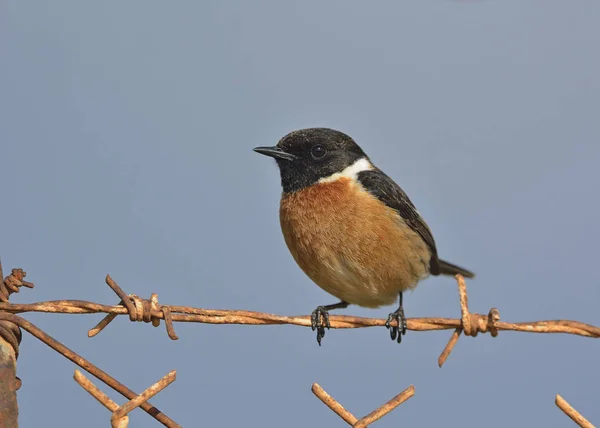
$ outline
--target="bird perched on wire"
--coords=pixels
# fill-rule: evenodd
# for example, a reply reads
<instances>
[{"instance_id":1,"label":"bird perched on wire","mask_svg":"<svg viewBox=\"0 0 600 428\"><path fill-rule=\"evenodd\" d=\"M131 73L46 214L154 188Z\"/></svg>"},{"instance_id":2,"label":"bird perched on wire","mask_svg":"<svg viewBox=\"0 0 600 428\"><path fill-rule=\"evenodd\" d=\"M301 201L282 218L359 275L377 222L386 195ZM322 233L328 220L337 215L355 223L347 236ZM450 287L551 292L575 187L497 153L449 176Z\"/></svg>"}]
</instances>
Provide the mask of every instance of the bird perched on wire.
<instances>
[{"instance_id":1,"label":"bird perched on wire","mask_svg":"<svg viewBox=\"0 0 600 428\"><path fill-rule=\"evenodd\" d=\"M326 328L330 328L328 311L345 307L351 304L371 308L392 304L399 298L398 309L389 315L386 324L392 339L400 342L406 331L406 320L403 307L403 292L415 288L420 281L431 275L462 275L467 278L475 277L472 272L438 258L435 241L428 226L406 194L392 179L374 165L366 154L352 138L342 132L326 128L310 128L290 132L273 147L255 147L254 151L274 158L279 168L283 192L280 203L280 223L285 241L294 259L307 276L326 292L341 300L337 303L318 307L311 313L312 329L317 331L317 340L320 346Z\"/></svg>"}]
</instances>

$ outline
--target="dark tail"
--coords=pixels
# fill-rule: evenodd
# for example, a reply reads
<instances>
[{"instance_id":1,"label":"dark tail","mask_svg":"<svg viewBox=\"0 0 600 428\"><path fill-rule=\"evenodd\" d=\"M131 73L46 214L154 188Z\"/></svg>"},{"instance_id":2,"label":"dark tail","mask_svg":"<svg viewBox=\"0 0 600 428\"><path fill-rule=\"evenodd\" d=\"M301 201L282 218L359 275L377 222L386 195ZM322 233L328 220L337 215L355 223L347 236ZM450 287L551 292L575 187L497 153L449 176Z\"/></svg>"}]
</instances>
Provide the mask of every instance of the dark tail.
<instances>
[{"instance_id":1,"label":"dark tail","mask_svg":"<svg viewBox=\"0 0 600 428\"><path fill-rule=\"evenodd\" d=\"M450 263L442 260L438 260L439 272L440 274L453 276L457 274L461 274L464 278L474 278L475 274L472 272L460 267Z\"/></svg>"}]
</instances>

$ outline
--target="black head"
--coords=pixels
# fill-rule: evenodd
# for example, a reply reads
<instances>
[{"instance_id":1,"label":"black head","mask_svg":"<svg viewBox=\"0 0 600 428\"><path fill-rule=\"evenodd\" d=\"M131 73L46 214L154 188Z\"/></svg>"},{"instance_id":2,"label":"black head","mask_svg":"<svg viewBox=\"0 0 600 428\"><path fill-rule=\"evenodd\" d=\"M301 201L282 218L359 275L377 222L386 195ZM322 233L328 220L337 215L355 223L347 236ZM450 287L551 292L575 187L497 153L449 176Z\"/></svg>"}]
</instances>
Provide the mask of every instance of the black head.
<instances>
[{"instance_id":1,"label":"black head","mask_svg":"<svg viewBox=\"0 0 600 428\"><path fill-rule=\"evenodd\" d=\"M314 184L320 180L342 171L360 159L369 159L351 137L341 132L326 128L309 128L291 132L282 138L275 147L256 147L253 151L275 158L280 170L282 187L284 192L293 192Z\"/></svg>"}]
</instances>

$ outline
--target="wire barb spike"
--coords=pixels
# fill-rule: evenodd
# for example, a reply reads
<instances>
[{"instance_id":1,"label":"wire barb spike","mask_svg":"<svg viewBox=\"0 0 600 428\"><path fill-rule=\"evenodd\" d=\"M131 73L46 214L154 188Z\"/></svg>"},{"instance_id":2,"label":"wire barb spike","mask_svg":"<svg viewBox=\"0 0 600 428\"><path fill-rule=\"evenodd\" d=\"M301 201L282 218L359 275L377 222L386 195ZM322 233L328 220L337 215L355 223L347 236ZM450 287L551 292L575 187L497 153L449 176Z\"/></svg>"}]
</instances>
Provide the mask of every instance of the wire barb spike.
<instances>
[{"instance_id":1,"label":"wire barb spike","mask_svg":"<svg viewBox=\"0 0 600 428\"><path fill-rule=\"evenodd\" d=\"M129 421L128 414L136 408L157 394L176 380L176 371L172 371L166 375L153 385L120 407L98 388L86 377L78 370L75 370L74 377L77 383L87 391L110 411L112 412L111 421L112 428L127 428Z\"/></svg>"},{"instance_id":2,"label":"wire barb spike","mask_svg":"<svg viewBox=\"0 0 600 428\"><path fill-rule=\"evenodd\" d=\"M374 422L378 420L390 412L413 396L415 392L414 386L412 385L372 412L360 419L358 419L331 396L317 383L313 383L312 388L313 394L342 419L351 426L357 428L363 428L367 427Z\"/></svg>"},{"instance_id":3,"label":"wire barb spike","mask_svg":"<svg viewBox=\"0 0 600 428\"><path fill-rule=\"evenodd\" d=\"M466 289L466 284L463 276L459 274L455 276L458 285L461 310L460 326L458 326L452 334L446 346L438 358L438 366L441 368L449 356L457 342L462 332L467 336L476 337L480 332L483 333L489 332L492 337L497 337L498 333L500 316L499 312L497 308L491 308L487 316L479 314L470 313L468 307L468 297Z\"/></svg>"},{"instance_id":4,"label":"wire barb spike","mask_svg":"<svg viewBox=\"0 0 600 428\"><path fill-rule=\"evenodd\" d=\"M132 322L140 322L151 323L155 327L159 327L161 319L164 319L167 333L170 339L175 340L180 339L175 332L173 325L173 319L169 307L158 304L158 294L152 293L150 299L143 299L134 294L127 295L113 279L107 273L106 280L107 284L117 295L121 299L118 305L125 308L128 315ZM118 315L114 313L108 313L98 324L88 331L88 337L94 337L107 327Z\"/></svg>"},{"instance_id":5,"label":"wire barb spike","mask_svg":"<svg viewBox=\"0 0 600 428\"><path fill-rule=\"evenodd\" d=\"M565 400L559 395L556 395L555 403L561 410L581 428L595 428L595 426L591 423L576 410Z\"/></svg>"}]
</instances>

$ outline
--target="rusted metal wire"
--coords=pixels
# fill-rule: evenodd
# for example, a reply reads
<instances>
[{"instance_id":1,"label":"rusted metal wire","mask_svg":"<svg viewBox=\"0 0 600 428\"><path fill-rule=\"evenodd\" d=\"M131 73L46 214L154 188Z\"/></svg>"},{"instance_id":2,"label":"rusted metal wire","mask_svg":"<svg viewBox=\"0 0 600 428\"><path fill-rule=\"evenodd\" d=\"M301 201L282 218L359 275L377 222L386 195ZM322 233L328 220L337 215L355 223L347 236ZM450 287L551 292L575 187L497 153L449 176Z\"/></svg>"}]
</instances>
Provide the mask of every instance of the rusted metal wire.
<instances>
[{"instance_id":1,"label":"rusted metal wire","mask_svg":"<svg viewBox=\"0 0 600 428\"><path fill-rule=\"evenodd\" d=\"M129 401L122 406L119 406L98 388L87 378L79 371L75 369L74 378L77 383L81 386L108 409L112 412L111 421L112 428L128 428L129 420L128 414L133 410L157 394L169 385L176 380L176 371L172 371L166 375L153 385L133 399Z\"/></svg>"},{"instance_id":2,"label":"rusted metal wire","mask_svg":"<svg viewBox=\"0 0 600 428\"><path fill-rule=\"evenodd\" d=\"M468 309L468 299L465 280L461 275L456 275L459 292L459 298L461 309L461 326L455 329L448 342L438 359L438 366L442 367L453 349L462 333L468 336L475 337L480 332L490 332L492 337L497 337L498 333L498 326L500 318L498 309L492 307L487 316L470 313Z\"/></svg>"},{"instance_id":3,"label":"rusted metal wire","mask_svg":"<svg viewBox=\"0 0 600 428\"><path fill-rule=\"evenodd\" d=\"M13 269L10 275L5 278L2 273L2 267L0 261L0 278L3 278L3 280L0 284L0 302L8 302L10 294L19 292L20 287L34 288L34 284L30 282L22 280L26 277L26 273L21 269Z\"/></svg>"},{"instance_id":4,"label":"rusted metal wire","mask_svg":"<svg viewBox=\"0 0 600 428\"><path fill-rule=\"evenodd\" d=\"M585 418L567 402L560 395L556 395L555 402L556 405L570 418L579 426L582 428L594 428L596 427Z\"/></svg>"},{"instance_id":5,"label":"rusted metal wire","mask_svg":"<svg viewBox=\"0 0 600 428\"><path fill-rule=\"evenodd\" d=\"M17 325L8 321L0 321L0 428L10 427L14 428L18 427L18 413L19 415L17 396L16 392L21 387L21 381L16 375L16 363L19 353L19 346L22 338L21 331ZM33 287L33 284L22 281L26 274L21 269L13 269L12 274L4 278L1 261L0 264L0 301L7 302L11 293L18 292L20 286Z\"/></svg>"},{"instance_id":6,"label":"rusted metal wire","mask_svg":"<svg viewBox=\"0 0 600 428\"><path fill-rule=\"evenodd\" d=\"M31 334L38 339L100 380L130 400L138 396L137 394L96 366L70 349L28 321L14 314L4 312L0 312L0 320L10 321ZM155 407L146 402L140 405L144 411L167 427L179 427L179 425Z\"/></svg>"},{"instance_id":7,"label":"rusted metal wire","mask_svg":"<svg viewBox=\"0 0 600 428\"><path fill-rule=\"evenodd\" d=\"M383 417L390 412L413 396L415 392L415 387L411 385L399 394L372 412L360 419L357 418L331 396L317 383L313 383L312 389L313 394L319 398L322 402L341 418L351 426L357 428L364 428Z\"/></svg>"},{"instance_id":8,"label":"rusted metal wire","mask_svg":"<svg viewBox=\"0 0 600 428\"><path fill-rule=\"evenodd\" d=\"M105 313L109 315L88 332L91 338L99 333L105 328L119 315L128 315L131 321L151 322L154 326L158 326L161 320L165 320L168 336L174 340L178 339L173 327L173 322L188 322L218 324L265 325L286 324L311 327L311 316L282 316L265 313L241 310L222 310L206 309L183 306L159 305L157 294L152 294L151 299L142 299L134 295L127 295L110 276L106 276L106 283L117 295L121 301L118 305L113 306L78 300L66 300L52 301L28 304L0 303L0 311L15 313L34 312L73 314L82 314ZM461 308L461 319L441 318L408 318L407 323L408 330L418 331L455 330L438 360L439 367L443 365L462 333L468 336L475 336L479 333L489 333L495 337L499 331L513 331L535 333L563 333L595 338L600 338L600 328L592 325L576 321L560 320L514 323L500 322L499 312L495 307L486 315L469 312L465 281L461 276L457 274L456 279L458 284ZM385 319L366 318L350 316L330 315L331 328L352 328L381 327L385 326Z\"/></svg>"},{"instance_id":9,"label":"rusted metal wire","mask_svg":"<svg viewBox=\"0 0 600 428\"><path fill-rule=\"evenodd\" d=\"M33 288L34 284L23 280L27 273L20 269L12 269L11 274L4 278L1 260L0 263L0 302L7 302L12 293L18 293L20 287L24 286L28 288ZM0 322L0 338L7 342L13 348L15 355L15 359L18 359L19 353L19 347L22 337L20 329L15 325L8 322Z\"/></svg>"},{"instance_id":10,"label":"rusted metal wire","mask_svg":"<svg viewBox=\"0 0 600 428\"><path fill-rule=\"evenodd\" d=\"M159 305L157 294L152 294L150 299L143 299L133 294L127 295L110 276L106 276L106 283L120 299L119 305L113 306L78 300L63 300L26 304L9 303L7 299L10 293L17 292L20 286L33 287L31 283L23 281L26 273L19 269L13 269L12 274L3 281L0 298L0 341L2 337L2 326L9 326L17 346L5 340L17 356L21 327L52 348L129 399L127 404L120 407L110 399L77 371L75 377L81 385L113 412L111 420L113 427L124 428L128 425L128 413L138 406L167 427L180 427L173 421L146 401L173 380L168 381L164 378L142 394L138 395L94 365L66 347L29 322L14 314L28 312L38 312L72 314L86 314L103 313L108 314L88 333L89 338L97 335L119 315L128 315L131 321L151 323L157 328L164 319L168 335L173 341L178 339L173 326L174 322L188 322L218 324L264 325L286 324L311 327L310 316L281 316L265 313L241 310L215 310L183 306ZM413 318L406 320L410 331L428 331L454 329L449 341L438 360L440 368L447 359L461 334L474 337L479 333L489 333L495 338L500 330L539 333L563 333L595 338L600 338L600 328L595 326L575 321L556 320L520 323L500 322L499 310L492 308L487 315L469 313L466 285L462 276L457 275L461 313L460 319L440 318ZM414 386L410 387L373 412L359 420L315 383L312 392L349 424L356 427L365 427L377 420L414 395ZM333 315L330 319L331 328L357 328L385 326L385 320L380 319ZM584 428L593 426L557 396L557 403L572 419L577 421L569 412L580 417ZM12 377L18 386L20 382L12 370Z\"/></svg>"}]
</instances>

